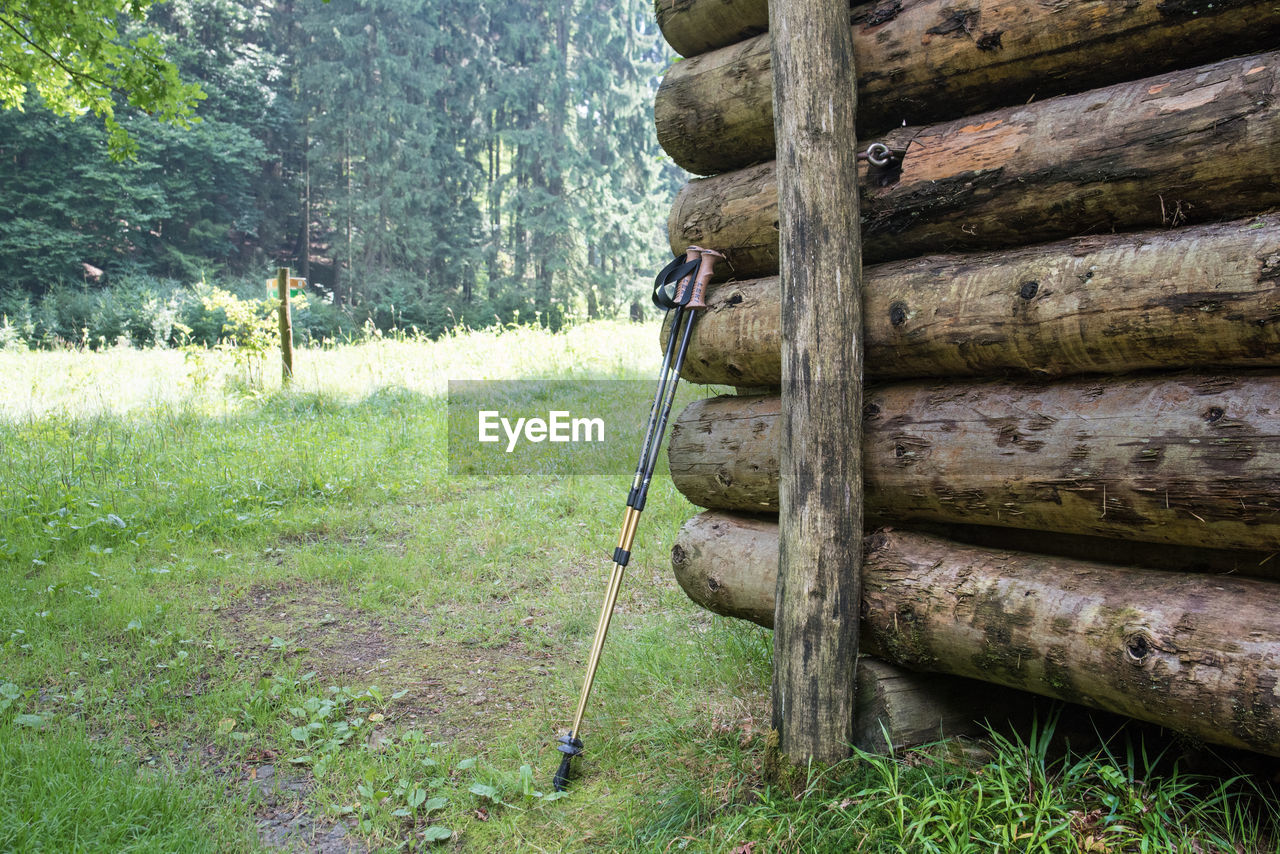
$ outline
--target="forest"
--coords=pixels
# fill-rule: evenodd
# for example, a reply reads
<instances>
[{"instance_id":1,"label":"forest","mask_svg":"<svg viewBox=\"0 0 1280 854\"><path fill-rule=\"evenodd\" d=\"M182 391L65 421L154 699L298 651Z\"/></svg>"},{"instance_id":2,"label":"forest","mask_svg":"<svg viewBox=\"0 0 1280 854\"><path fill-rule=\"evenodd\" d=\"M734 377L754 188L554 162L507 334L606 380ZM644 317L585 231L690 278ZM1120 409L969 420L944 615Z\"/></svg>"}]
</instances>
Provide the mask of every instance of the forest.
<instances>
[{"instance_id":1,"label":"forest","mask_svg":"<svg viewBox=\"0 0 1280 854\"><path fill-rule=\"evenodd\" d=\"M435 335L450 328L533 323L555 329L575 319L628 315L645 274L664 253L663 217L684 173L660 152L652 130L652 96L671 55L645 3L460 0L171 0L120 24L122 34L153 36L186 82L198 85L203 95L187 128L120 106L114 118L135 149L122 158L108 126L90 116L70 122L36 98L0 113L0 346L211 344L234 331L227 317L264 296L263 279L286 265L310 282L294 328L301 340L321 341L394 330Z\"/></svg>"}]
</instances>

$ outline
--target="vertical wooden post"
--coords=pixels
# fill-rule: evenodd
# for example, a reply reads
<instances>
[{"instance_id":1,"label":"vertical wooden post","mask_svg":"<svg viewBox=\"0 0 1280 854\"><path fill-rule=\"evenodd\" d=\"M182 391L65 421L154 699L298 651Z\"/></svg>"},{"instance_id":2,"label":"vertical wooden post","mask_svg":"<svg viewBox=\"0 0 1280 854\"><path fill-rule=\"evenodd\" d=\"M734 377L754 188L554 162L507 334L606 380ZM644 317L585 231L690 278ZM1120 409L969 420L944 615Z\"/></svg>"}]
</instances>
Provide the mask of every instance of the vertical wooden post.
<instances>
[{"instance_id":1,"label":"vertical wooden post","mask_svg":"<svg viewBox=\"0 0 1280 854\"><path fill-rule=\"evenodd\" d=\"M280 304L278 309L279 316L280 341L282 360L282 384L287 385L291 382L293 375L293 339L291 313L289 278L290 270L286 267L280 267L277 271L277 285Z\"/></svg>"},{"instance_id":2,"label":"vertical wooden post","mask_svg":"<svg viewBox=\"0 0 1280 854\"><path fill-rule=\"evenodd\" d=\"M860 449L862 394L861 254L855 139L855 75L847 0L788 0L769 3L777 154L782 308L782 422L779 570L775 606L773 721L781 751L795 764L809 760L830 763L848 756L853 737L862 547L862 474Z\"/></svg>"}]
</instances>

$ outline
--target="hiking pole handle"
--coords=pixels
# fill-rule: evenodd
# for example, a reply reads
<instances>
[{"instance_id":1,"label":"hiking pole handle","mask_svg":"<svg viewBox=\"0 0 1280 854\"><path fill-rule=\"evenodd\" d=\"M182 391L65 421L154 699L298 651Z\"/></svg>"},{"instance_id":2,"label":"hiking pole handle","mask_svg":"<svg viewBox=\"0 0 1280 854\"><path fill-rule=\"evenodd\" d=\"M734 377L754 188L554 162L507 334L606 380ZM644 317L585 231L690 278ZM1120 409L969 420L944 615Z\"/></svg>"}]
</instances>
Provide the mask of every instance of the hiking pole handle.
<instances>
[{"instance_id":1,"label":"hiking pole handle","mask_svg":"<svg viewBox=\"0 0 1280 854\"><path fill-rule=\"evenodd\" d=\"M714 273L715 259L724 259L723 254L717 251L690 247L690 252L697 250L701 255L700 259L701 265L695 278L689 285L685 295L690 301L683 306L687 314L687 318L677 318L671 329L668 344L680 339L670 371L671 375L656 426L654 442L648 448L643 467L643 479L637 482L638 489L632 489L635 499L633 505L638 511L644 508L649 488L657 463L663 437L674 400L677 386L699 308L705 308L705 289Z\"/></svg>"},{"instance_id":2,"label":"hiking pole handle","mask_svg":"<svg viewBox=\"0 0 1280 854\"><path fill-rule=\"evenodd\" d=\"M683 304L688 310L706 309L705 296L706 288L714 273L716 259L724 260L724 255L718 251L712 250L699 249L701 264L696 275L688 285L690 292L687 296L687 300ZM691 251L697 248L691 246Z\"/></svg>"},{"instance_id":3,"label":"hiking pole handle","mask_svg":"<svg viewBox=\"0 0 1280 854\"><path fill-rule=\"evenodd\" d=\"M654 284L653 301L656 306L667 311L682 308L690 296L692 283L700 267L700 251L699 247L689 246L683 258L677 256L657 274Z\"/></svg>"}]
</instances>

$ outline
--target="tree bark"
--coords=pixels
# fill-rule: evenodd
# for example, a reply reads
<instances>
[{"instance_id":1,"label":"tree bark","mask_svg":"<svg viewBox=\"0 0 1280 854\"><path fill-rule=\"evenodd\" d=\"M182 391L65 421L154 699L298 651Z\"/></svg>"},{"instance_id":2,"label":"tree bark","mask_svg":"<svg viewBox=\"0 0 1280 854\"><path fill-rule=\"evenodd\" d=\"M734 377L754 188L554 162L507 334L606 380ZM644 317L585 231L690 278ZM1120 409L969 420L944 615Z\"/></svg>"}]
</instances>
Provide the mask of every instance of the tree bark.
<instances>
[{"instance_id":1,"label":"tree bark","mask_svg":"<svg viewBox=\"0 0 1280 854\"><path fill-rule=\"evenodd\" d=\"M1273 376L1180 376L1077 381L1048 384L1004 381L961 384L903 383L866 392L863 456L867 517L882 522L913 520L989 525L1207 547L1275 551L1280 545L1280 378ZM778 507L779 397L717 397L692 403L678 418L668 448L674 485L696 505L768 513Z\"/></svg>"},{"instance_id":2,"label":"tree bark","mask_svg":"<svg viewBox=\"0 0 1280 854\"><path fill-rule=\"evenodd\" d=\"M1280 580L1280 555L1276 552L1210 548L1034 530L981 525L916 522L910 525L912 530L973 546L1035 553L1050 556L1137 568L1191 573L1233 575Z\"/></svg>"},{"instance_id":3,"label":"tree bark","mask_svg":"<svg viewBox=\"0 0 1280 854\"><path fill-rule=\"evenodd\" d=\"M781 372L782 424L779 500L781 532L772 684L773 722L782 752L793 762L837 762L849 755L855 709L855 669L858 647L858 571L862 553L855 539L841 533L862 531L862 480L860 456L843 452L861 444L862 331L861 268L857 173L853 140L856 109L851 37L847 25L847 0L790 0L770 6L775 118L782 143L778 151L779 236L782 348ZM832 383L848 392L834 397L826 393Z\"/></svg>"},{"instance_id":4,"label":"tree bark","mask_svg":"<svg viewBox=\"0 0 1280 854\"><path fill-rule=\"evenodd\" d=\"M967 546L904 531L882 531L865 540L861 638L868 653L910 668L979 679L1157 723L1212 742L1280 756L1280 597L1280 584L1268 581L1132 569ZM705 514L685 524L672 555L678 580L694 600L724 614L742 602L742 614L767 614L768 574L775 562L768 525L718 514Z\"/></svg>"},{"instance_id":5,"label":"tree bark","mask_svg":"<svg viewBox=\"0 0 1280 854\"><path fill-rule=\"evenodd\" d=\"M773 516L750 516L722 511L706 511L685 522L672 550L673 569L680 584L692 600L714 613L746 620L771 629L774 624L776 586L777 522ZM913 524L912 531L980 549L1033 553L1047 559L1097 563L1133 569L1280 580L1280 560L1272 553L1196 548L970 525Z\"/></svg>"},{"instance_id":6,"label":"tree bark","mask_svg":"<svg viewBox=\"0 0 1280 854\"><path fill-rule=\"evenodd\" d=\"M669 45L682 56L690 57L761 34L768 30L768 0L655 0L654 9L658 25Z\"/></svg>"},{"instance_id":7,"label":"tree bark","mask_svg":"<svg viewBox=\"0 0 1280 854\"><path fill-rule=\"evenodd\" d=\"M930 253L1002 248L1090 233L1173 225L1241 216L1280 204L1280 97L1280 53L1267 53L922 128L900 128L883 139L890 149L906 151L899 165L862 173L862 219L864 264ZM678 195L668 222L672 246L706 245L725 250L733 276L742 279L777 272L777 195L772 162L687 184Z\"/></svg>"},{"instance_id":8,"label":"tree bark","mask_svg":"<svg viewBox=\"0 0 1280 854\"><path fill-rule=\"evenodd\" d=\"M869 267L864 272L863 311L867 377L893 379L1021 373L1044 376L1203 367L1280 367L1280 215L1269 214L1250 219L1167 231L1093 237L996 253L927 257ZM775 387L781 381L781 317L777 278L727 282L708 289L708 307L693 334L681 378L699 383Z\"/></svg>"},{"instance_id":9,"label":"tree bark","mask_svg":"<svg viewBox=\"0 0 1280 854\"><path fill-rule=\"evenodd\" d=\"M852 11L855 63L858 68L858 137L867 137L904 124L921 125L1131 80L1137 59L1144 76L1271 48L1280 42L1280 20L1271 1L1169 3L1162 0L1104 3L1089 0L1034 4L1023 0L977 0L960 7L950 0L886 0L856 6ZM665 74L655 100L654 113L658 141L677 164L696 174L710 175L773 159L774 143L768 34L672 65ZM1064 50L1064 34L1069 34L1071 50Z\"/></svg>"}]
</instances>

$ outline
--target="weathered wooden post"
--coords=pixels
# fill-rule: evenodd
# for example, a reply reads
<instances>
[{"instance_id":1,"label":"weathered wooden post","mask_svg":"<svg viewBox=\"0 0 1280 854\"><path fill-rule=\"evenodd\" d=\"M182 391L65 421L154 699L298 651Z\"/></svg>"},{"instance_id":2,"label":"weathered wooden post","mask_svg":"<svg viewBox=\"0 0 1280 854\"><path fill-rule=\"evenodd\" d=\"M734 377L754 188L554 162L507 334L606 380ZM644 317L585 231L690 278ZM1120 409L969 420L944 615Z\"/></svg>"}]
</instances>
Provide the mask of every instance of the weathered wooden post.
<instances>
[{"instance_id":1,"label":"weathered wooden post","mask_svg":"<svg viewBox=\"0 0 1280 854\"><path fill-rule=\"evenodd\" d=\"M795 764L811 759L828 763L847 757L853 738L862 545L862 479L860 454L847 451L861 446L862 370L861 260L855 137L855 73L846 0L790 0L769 4L778 185L782 311L782 419L779 570L776 599L773 683L773 724L781 751Z\"/></svg>"},{"instance_id":2,"label":"weathered wooden post","mask_svg":"<svg viewBox=\"0 0 1280 854\"><path fill-rule=\"evenodd\" d=\"M286 267L280 267L277 271L277 286L279 301L279 318L280 340L282 359L282 384L287 385L291 382L293 375L293 340L290 299L290 270Z\"/></svg>"}]
</instances>

